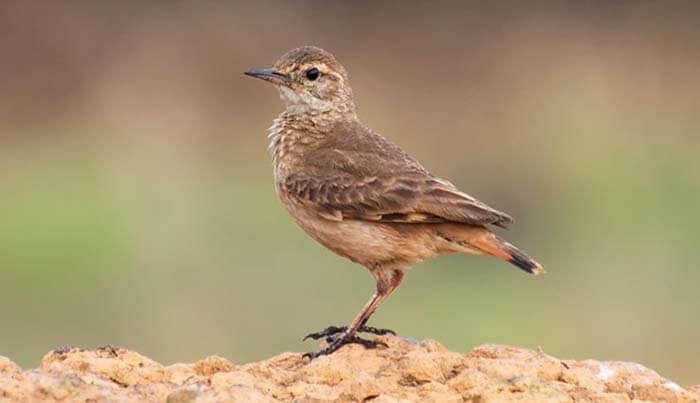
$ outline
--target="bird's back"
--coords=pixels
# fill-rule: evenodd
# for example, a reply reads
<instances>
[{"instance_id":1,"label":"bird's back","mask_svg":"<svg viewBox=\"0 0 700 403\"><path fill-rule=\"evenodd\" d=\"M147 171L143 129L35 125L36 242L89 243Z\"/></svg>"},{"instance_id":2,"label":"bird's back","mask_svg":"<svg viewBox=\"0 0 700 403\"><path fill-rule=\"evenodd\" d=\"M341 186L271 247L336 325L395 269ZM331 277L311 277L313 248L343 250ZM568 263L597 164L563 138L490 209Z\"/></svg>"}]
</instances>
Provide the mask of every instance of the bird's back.
<instances>
[{"instance_id":1,"label":"bird's back","mask_svg":"<svg viewBox=\"0 0 700 403\"><path fill-rule=\"evenodd\" d=\"M427 176L431 174L417 161L411 157L398 146L372 130L356 119L337 123L306 157L303 162L306 168L313 167L321 172L336 171L357 177L358 179L370 176L381 176L393 172L397 174L413 173Z\"/></svg>"}]
</instances>

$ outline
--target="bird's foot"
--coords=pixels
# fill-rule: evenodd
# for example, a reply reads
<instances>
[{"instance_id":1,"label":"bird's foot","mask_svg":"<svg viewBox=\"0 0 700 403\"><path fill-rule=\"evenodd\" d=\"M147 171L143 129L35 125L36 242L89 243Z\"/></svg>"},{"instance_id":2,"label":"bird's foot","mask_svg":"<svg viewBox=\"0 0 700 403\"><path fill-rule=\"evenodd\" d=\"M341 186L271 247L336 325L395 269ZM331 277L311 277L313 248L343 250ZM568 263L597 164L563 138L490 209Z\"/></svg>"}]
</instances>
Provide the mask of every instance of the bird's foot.
<instances>
[{"instance_id":1,"label":"bird's foot","mask_svg":"<svg viewBox=\"0 0 700 403\"><path fill-rule=\"evenodd\" d=\"M394 336L396 336L396 332L390 329L371 327L373 326L368 326L362 325L358 331L364 333L368 333L376 335L383 335L390 334Z\"/></svg>"},{"instance_id":2,"label":"bird's foot","mask_svg":"<svg viewBox=\"0 0 700 403\"><path fill-rule=\"evenodd\" d=\"M312 360L321 356L330 354L334 352L344 345L353 343L362 345L366 348L371 349L376 348L380 346L387 347L386 343L380 341L364 339L356 335L349 336L344 332L339 334L335 333L330 335L326 335L326 341L330 344L317 352L307 352L301 357L307 357ZM325 336L319 336L314 339L320 338ZM332 328L338 328L337 326Z\"/></svg>"},{"instance_id":3,"label":"bird's foot","mask_svg":"<svg viewBox=\"0 0 700 403\"><path fill-rule=\"evenodd\" d=\"M321 331L308 334L302 339L304 341L310 339L317 340L326 337L331 337L335 335L341 334L347 330L347 326L330 326L325 329Z\"/></svg>"},{"instance_id":4,"label":"bird's foot","mask_svg":"<svg viewBox=\"0 0 700 403\"><path fill-rule=\"evenodd\" d=\"M329 326L324 330L306 335L302 340L311 339L317 340L325 337L330 344L334 340L337 335L341 334L347 331L347 326ZM388 329L382 329L363 325L357 330L358 332L374 334L375 335L385 335L387 334L396 335L395 331Z\"/></svg>"}]
</instances>

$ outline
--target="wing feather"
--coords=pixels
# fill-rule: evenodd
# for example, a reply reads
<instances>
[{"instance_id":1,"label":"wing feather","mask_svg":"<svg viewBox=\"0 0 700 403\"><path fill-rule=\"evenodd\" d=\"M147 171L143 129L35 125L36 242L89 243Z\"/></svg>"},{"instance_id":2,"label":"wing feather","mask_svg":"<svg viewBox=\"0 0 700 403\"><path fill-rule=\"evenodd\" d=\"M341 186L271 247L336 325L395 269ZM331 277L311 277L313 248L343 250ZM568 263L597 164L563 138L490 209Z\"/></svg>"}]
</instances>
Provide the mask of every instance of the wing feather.
<instances>
[{"instance_id":1,"label":"wing feather","mask_svg":"<svg viewBox=\"0 0 700 403\"><path fill-rule=\"evenodd\" d=\"M449 221L480 225L490 224L505 227L513 221L510 216L494 209L436 178L426 175L419 179L415 173L406 178L393 176L371 180L351 178L347 176L310 177L302 175L291 175L284 181L284 189L302 203L311 204L318 210L329 216L380 222L409 223L436 223Z\"/></svg>"},{"instance_id":2,"label":"wing feather","mask_svg":"<svg viewBox=\"0 0 700 403\"><path fill-rule=\"evenodd\" d=\"M321 214L334 219L352 219L396 223L423 223L456 222L477 225L494 225L506 228L513 220L509 215L494 209L459 190L449 182L434 176L397 146L357 122L355 125L341 126L329 136L326 147L322 146L304 155L304 169L287 175L280 183L284 191L298 202L309 205Z\"/></svg>"}]
</instances>

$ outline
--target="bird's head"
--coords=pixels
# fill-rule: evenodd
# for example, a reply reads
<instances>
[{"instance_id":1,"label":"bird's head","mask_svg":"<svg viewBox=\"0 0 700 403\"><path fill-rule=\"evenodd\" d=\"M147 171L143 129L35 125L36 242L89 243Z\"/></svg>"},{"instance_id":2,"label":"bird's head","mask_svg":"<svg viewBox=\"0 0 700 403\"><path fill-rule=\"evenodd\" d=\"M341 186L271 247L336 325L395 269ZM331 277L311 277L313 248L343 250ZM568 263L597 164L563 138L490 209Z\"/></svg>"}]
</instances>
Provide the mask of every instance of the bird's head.
<instances>
[{"instance_id":1,"label":"bird's head","mask_svg":"<svg viewBox=\"0 0 700 403\"><path fill-rule=\"evenodd\" d=\"M347 73L343 66L337 62L334 56L325 50L311 46L306 46L290 50L278 60L272 68L248 70L244 74L272 83L279 89L281 98L287 107L311 113L334 111L344 113L354 113L355 107Z\"/></svg>"}]
</instances>

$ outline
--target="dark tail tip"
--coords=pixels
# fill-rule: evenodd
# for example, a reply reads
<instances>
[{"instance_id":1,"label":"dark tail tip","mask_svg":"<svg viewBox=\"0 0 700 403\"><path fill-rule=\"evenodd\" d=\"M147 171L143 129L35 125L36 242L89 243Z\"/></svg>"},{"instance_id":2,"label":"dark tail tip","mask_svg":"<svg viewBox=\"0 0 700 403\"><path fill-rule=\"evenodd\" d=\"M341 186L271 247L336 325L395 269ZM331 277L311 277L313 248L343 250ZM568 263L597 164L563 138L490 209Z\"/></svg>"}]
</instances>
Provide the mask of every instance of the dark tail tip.
<instances>
[{"instance_id":1,"label":"dark tail tip","mask_svg":"<svg viewBox=\"0 0 700 403\"><path fill-rule=\"evenodd\" d=\"M543 274L545 272L541 265L535 261L527 255L513 246L508 243L508 251L511 257L508 262L529 273L536 275Z\"/></svg>"}]
</instances>

